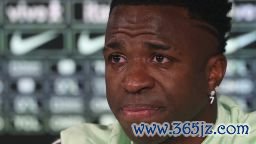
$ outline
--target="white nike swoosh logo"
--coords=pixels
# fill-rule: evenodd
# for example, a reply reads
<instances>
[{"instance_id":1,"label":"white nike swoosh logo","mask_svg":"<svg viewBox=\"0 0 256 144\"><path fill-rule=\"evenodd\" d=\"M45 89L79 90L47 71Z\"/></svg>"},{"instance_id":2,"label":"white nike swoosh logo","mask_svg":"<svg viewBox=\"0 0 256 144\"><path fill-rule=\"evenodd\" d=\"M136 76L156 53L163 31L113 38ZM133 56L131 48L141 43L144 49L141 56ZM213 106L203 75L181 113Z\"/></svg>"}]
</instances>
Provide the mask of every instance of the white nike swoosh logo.
<instances>
[{"instance_id":1,"label":"white nike swoosh logo","mask_svg":"<svg viewBox=\"0 0 256 144\"><path fill-rule=\"evenodd\" d=\"M78 50L81 54L86 55L90 55L100 50L104 47L105 39L105 35L100 36L92 39L89 38L89 33L85 32L82 32L79 37L77 42Z\"/></svg>"},{"instance_id":2,"label":"white nike swoosh logo","mask_svg":"<svg viewBox=\"0 0 256 144\"><path fill-rule=\"evenodd\" d=\"M48 31L41 33L34 36L28 37L30 38L22 39L21 34L20 32L15 32L12 37L10 41L10 48L12 53L16 55L22 55L27 53L33 50L50 41L54 39L58 36L58 33L55 31Z\"/></svg>"},{"instance_id":3,"label":"white nike swoosh logo","mask_svg":"<svg viewBox=\"0 0 256 144\"><path fill-rule=\"evenodd\" d=\"M243 48L248 45L254 42L255 40L256 42L256 31L253 31L242 35L235 38L230 39L227 41L226 52L224 53L228 54L232 53L242 48Z\"/></svg>"}]
</instances>

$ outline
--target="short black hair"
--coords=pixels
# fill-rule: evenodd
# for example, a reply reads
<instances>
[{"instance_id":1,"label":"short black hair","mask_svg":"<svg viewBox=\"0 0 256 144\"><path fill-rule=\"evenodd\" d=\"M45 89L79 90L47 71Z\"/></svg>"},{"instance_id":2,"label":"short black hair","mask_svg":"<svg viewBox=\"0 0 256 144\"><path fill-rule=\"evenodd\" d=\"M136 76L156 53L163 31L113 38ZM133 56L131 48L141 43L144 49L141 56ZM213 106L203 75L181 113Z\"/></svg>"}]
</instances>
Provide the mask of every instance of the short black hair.
<instances>
[{"instance_id":1,"label":"short black hair","mask_svg":"<svg viewBox=\"0 0 256 144\"><path fill-rule=\"evenodd\" d=\"M227 1L229 0L112 0L110 8L110 15L114 7L121 5L179 5L184 7L187 8L192 18L194 18L205 22L214 27L217 31L218 32L217 37L219 41L219 51L224 54L225 50L226 43L231 27L231 18L227 16L228 13L231 9L232 5L233 4Z\"/></svg>"}]
</instances>

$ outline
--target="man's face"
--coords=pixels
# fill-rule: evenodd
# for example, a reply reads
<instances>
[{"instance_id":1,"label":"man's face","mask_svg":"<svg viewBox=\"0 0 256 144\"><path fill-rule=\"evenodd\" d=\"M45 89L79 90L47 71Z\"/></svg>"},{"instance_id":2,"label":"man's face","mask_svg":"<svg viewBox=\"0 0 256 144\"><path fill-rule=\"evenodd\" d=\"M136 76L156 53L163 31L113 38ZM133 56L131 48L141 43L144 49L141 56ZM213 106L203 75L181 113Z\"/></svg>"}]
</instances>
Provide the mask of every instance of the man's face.
<instances>
[{"instance_id":1,"label":"man's face","mask_svg":"<svg viewBox=\"0 0 256 144\"><path fill-rule=\"evenodd\" d=\"M209 92L207 69L206 70L208 58L215 52L218 43L215 37L207 29L210 27L203 23L190 18L188 12L184 8L172 6L119 6L114 8L110 16L106 36L106 46L104 51L104 55L106 64L106 75L107 97L110 107L116 117L130 138L132 138L131 124L143 122L149 123L154 122L160 123L165 122L192 120L200 120L200 112L209 104L209 100L208 96Z\"/></svg>"}]
</instances>

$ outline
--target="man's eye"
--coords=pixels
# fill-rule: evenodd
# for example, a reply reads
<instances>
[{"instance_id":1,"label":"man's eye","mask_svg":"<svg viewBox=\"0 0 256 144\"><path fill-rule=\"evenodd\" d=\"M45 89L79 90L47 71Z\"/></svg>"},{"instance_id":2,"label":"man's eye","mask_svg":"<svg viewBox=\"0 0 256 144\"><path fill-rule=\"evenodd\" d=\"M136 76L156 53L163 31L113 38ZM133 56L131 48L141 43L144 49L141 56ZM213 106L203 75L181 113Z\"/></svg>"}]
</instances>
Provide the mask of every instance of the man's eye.
<instances>
[{"instance_id":1,"label":"man's eye","mask_svg":"<svg viewBox=\"0 0 256 144\"><path fill-rule=\"evenodd\" d=\"M162 55L155 55L153 58L153 62L160 63L165 63L170 62L170 59Z\"/></svg>"},{"instance_id":2,"label":"man's eye","mask_svg":"<svg viewBox=\"0 0 256 144\"><path fill-rule=\"evenodd\" d=\"M124 56L118 55L111 55L110 58L111 62L114 63L125 63L126 62L126 58Z\"/></svg>"}]
</instances>

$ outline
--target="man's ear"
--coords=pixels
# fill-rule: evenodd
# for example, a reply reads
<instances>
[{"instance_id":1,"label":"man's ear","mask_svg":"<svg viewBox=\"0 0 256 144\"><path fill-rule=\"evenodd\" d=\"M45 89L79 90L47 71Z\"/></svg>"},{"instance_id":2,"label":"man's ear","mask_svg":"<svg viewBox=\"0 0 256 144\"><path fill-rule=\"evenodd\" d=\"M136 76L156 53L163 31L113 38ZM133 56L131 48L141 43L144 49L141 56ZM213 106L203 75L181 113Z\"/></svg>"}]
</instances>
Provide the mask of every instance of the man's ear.
<instances>
[{"instance_id":1,"label":"man's ear","mask_svg":"<svg viewBox=\"0 0 256 144\"><path fill-rule=\"evenodd\" d=\"M213 90L218 86L219 86L224 77L226 70L227 65L227 61L226 57L222 54L217 54L219 55L212 56L209 60L207 64L207 70L208 84L209 92Z\"/></svg>"}]
</instances>

